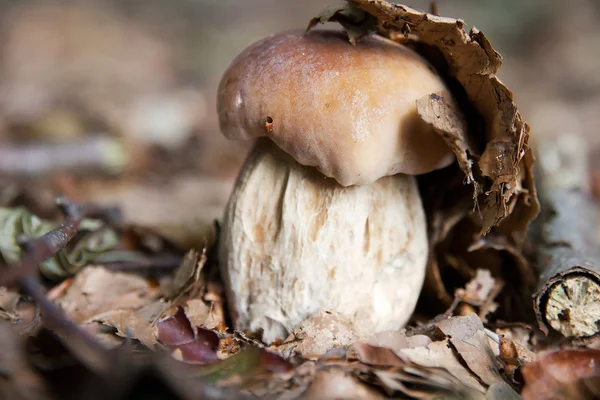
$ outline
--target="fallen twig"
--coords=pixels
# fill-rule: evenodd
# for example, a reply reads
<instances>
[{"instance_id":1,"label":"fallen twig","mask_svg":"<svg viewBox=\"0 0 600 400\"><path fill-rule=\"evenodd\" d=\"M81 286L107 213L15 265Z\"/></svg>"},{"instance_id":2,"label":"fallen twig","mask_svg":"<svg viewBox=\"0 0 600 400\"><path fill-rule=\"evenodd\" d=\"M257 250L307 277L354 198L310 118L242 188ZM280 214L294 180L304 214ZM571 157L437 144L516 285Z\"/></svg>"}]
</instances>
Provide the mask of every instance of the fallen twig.
<instances>
[{"instance_id":1,"label":"fallen twig","mask_svg":"<svg viewBox=\"0 0 600 400\"><path fill-rule=\"evenodd\" d=\"M101 263L106 269L114 271L133 271L148 270L157 271L172 272L180 266L182 261L182 257L173 255L158 255L156 256L140 258L136 260L129 261L103 262Z\"/></svg>"},{"instance_id":2,"label":"fallen twig","mask_svg":"<svg viewBox=\"0 0 600 400\"><path fill-rule=\"evenodd\" d=\"M127 162L127 156L122 142L113 138L97 136L59 144L39 144L24 146L13 146L5 144L0 147L0 172L13 175L35 175L60 170L78 171L87 170L98 170L109 173L120 173Z\"/></svg>"},{"instance_id":3,"label":"fallen twig","mask_svg":"<svg viewBox=\"0 0 600 400\"><path fill-rule=\"evenodd\" d=\"M65 198L59 198L57 202L66 217L65 222L56 229L40 237L27 242L24 246L25 254L19 262L4 269L0 280L0 284L10 283L17 278L23 291L35 301L39 308L43 323L59 337L63 339L63 344L89 368L100 375L105 376L111 371L111 355L101 345L69 319L46 297L45 290L39 280L38 271L40 263L61 251L75 235L82 220L90 213L98 212L97 208L89 208L88 213L85 208L72 203Z\"/></svg>"}]
</instances>

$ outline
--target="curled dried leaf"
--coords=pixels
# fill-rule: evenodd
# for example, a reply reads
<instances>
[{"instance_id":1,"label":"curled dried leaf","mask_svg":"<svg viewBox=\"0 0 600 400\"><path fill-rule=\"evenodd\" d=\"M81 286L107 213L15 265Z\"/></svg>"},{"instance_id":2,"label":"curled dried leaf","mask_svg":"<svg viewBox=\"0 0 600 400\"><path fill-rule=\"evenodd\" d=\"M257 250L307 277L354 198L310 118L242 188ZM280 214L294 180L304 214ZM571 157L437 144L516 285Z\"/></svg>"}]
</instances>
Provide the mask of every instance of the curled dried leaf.
<instances>
[{"instance_id":1,"label":"curled dried leaf","mask_svg":"<svg viewBox=\"0 0 600 400\"><path fill-rule=\"evenodd\" d=\"M159 320L155 326L156 335L160 342L172 351L175 358L190 364L209 364L219 360L217 353L219 346L219 337L212 331L201 328L193 328L182 307L178 307L177 312L172 316Z\"/></svg>"},{"instance_id":2,"label":"curled dried leaf","mask_svg":"<svg viewBox=\"0 0 600 400\"><path fill-rule=\"evenodd\" d=\"M306 33L320 23L323 24L330 21L334 21L340 23L345 29L349 39L350 43L355 44L357 40L375 31L377 27L377 18L355 6L346 2L339 2L339 4L328 6L318 16L311 19L307 27Z\"/></svg>"}]
</instances>

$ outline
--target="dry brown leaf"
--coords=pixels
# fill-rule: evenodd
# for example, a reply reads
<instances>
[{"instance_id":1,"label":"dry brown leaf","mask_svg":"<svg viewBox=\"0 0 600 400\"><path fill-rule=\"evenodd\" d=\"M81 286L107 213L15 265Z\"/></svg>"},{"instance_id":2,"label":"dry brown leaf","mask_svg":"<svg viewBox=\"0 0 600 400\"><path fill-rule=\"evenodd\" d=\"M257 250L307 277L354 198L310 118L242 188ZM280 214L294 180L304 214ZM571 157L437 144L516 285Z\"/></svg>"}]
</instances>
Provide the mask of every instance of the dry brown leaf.
<instances>
[{"instance_id":1,"label":"dry brown leaf","mask_svg":"<svg viewBox=\"0 0 600 400\"><path fill-rule=\"evenodd\" d=\"M476 314L470 314L472 315L455 317L444 320L437 324L438 328L447 336L449 341L470 370L484 383L489 386L495 383L503 380L499 370L499 365L492 350L489 345L488 337L484 330L483 324Z\"/></svg>"},{"instance_id":2,"label":"dry brown leaf","mask_svg":"<svg viewBox=\"0 0 600 400\"><path fill-rule=\"evenodd\" d=\"M520 400L521 396L509 385L505 381L501 381L495 383L489 387L486 397L487 400Z\"/></svg>"},{"instance_id":3,"label":"dry brown leaf","mask_svg":"<svg viewBox=\"0 0 600 400\"><path fill-rule=\"evenodd\" d=\"M405 330L399 331L386 331L378 333L368 339L367 343L372 346L379 346L388 348L396 352L406 348L426 347L433 341L428 336L419 334L410 336L407 336Z\"/></svg>"},{"instance_id":4,"label":"dry brown leaf","mask_svg":"<svg viewBox=\"0 0 600 400\"><path fill-rule=\"evenodd\" d=\"M204 282L203 269L207 261L206 249L200 253L194 250L188 252L179 268L176 272L169 292L169 296L172 307L179 306L183 307L188 318L193 325L207 329L217 329L225 325L225 316L222 297L219 290L217 291L213 282Z\"/></svg>"},{"instance_id":5,"label":"dry brown leaf","mask_svg":"<svg viewBox=\"0 0 600 400\"><path fill-rule=\"evenodd\" d=\"M545 352L538 355L536 361L529 364L523 368L523 375L525 383L522 393L524 400L566 399L596 399L600 397L600 350L561 350L553 352Z\"/></svg>"},{"instance_id":6,"label":"dry brown leaf","mask_svg":"<svg viewBox=\"0 0 600 400\"><path fill-rule=\"evenodd\" d=\"M185 303L184 308L186 315L193 325L212 330L217 330L225 324L225 318L223 308L215 302L213 302L208 306L205 301L201 299L190 299Z\"/></svg>"},{"instance_id":7,"label":"dry brown leaf","mask_svg":"<svg viewBox=\"0 0 600 400\"><path fill-rule=\"evenodd\" d=\"M28 363L23 344L19 338L10 329L8 325L4 323L0 323L0 357L0 369L2 372L2 379L0 379L0 398L5 399L41 400L50 398L48 391L41 377L35 373L33 369Z\"/></svg>"},{"instance_id":8,"label":"dry brown leaf","mask_svg":"<svg viewBox=\"0 0 600 400\"><path fill-rule=\"evenodd\" d=\"M91 318L89 322L99 322L109 326L113 327L117 330L116 335L123 337L127 337L138 340L143 344L150 349L154 349L154 347L157 342L153 331L155 321L171 306L162 300L157 300L142 307L136 310L126 309L128 310L119 309L106 312L102 314L98 314Z\"/></svg>"},{"instance_id":9,"label":"dry brown leaf","mask_svg":"<svg viewBox=\"0 0 600 400\"><path fill-rule=\"evenodd\" d=\"M474 311L473 307L477 307L477 313L484 323L488 315L492 313L497 309L498 305L494 300L499 293L503 286L503 282L494 278L489 270L477 269L475 277L466 284L464 289L456 289L454 304L460 307L459 303L464 301ZM469 313L459 313L463 315L471 314Z\"/></svg>"},{"instance_id":10,"label":"dry brown leaf","mask_svg":"<svg viewBox=\"0 0 600 400\"><path fill-rule=\"evenodd\" d=\"M474 184L474 192L473 197L475 201L479 191L479 184L475 179L473 173L473 164L472 155L478 155L474 145L471 143L472 139L468 135L468 128L463 117L461 112L451 105L444 97L437 94L432 94L421 99L417 100L417 111L422 120L428 124L441 136L456 155L458 164L466 176L466 184Z\"/></svg>"},{"instance_id":11,"label":"dry brown leaf","mask_svg":"<svg viewBox=\"0 0 600 400\"><path fill-rule=\"evenodd\" d=\"M535 348L532 344L535 338L535 333L540 334L540 332L535 330L529 325L521 323L500 323L495 329L495 333L505 338L510 340L531 352L536 352Z\"/></svg>"},{"instance_id":12,"label":"dry brown leaf","mask_svg":"<svg viewBox=\"0 0 600 400\"><path fill-rule=\"evenodd\" d=\"M306 31L308 31L320 23L325 23L328 21L336 21L344 26L350 42L354 45L359 39L376 30L377 26L377 19L360 9L341 1L337 5L333 5L325 8L318 17L315 17L309 21Z\"/></svg>"},{"instance_id":13,"label":"dry brown leaf","mask_svg":"<svg viewBox=\"0 0 600 400\"><path fill-rule=\"evenodd\" d=\"M341 367L332 367L317 372L308 390L303 394L302 398L311 399L345 399L349 398L356 399L384 399L383 395L378 393L361 382L354 376L350 374Z\"/></svg>"},{"instance_id":14,"label":"dry brown leaf","mask_svg":"<svg viewBox=\"0 0 600 400\"><path fill-rule=\"evenodd\" d=\"M206 329L195 327L186 315L185 311L181 307L177 307L177 311L174 315L160 319L156 323L154 327L154 333L158 340L172 352L173 357L180 361L191 364L208 364L213 363L219 360L218 353L220 339L216 333Z\"/></svg>"},{"instance_id":15,"label":"dry brown leaf","mask_svg":"<svg viewBox=\"0 0 600 400\"><path fill-rule=\"evenodd\" d=\"M443 369L425 368L414 366L407 366L402 369L378 370L373 371L379 382L389 396L398 395L408 396L412 399L427 400L442 399L471 400L482 400L486 397L480 392L467 387L454 377Z\"/></svg>"},{"instance_id":16,"label":"dry brown leaf","mask_svg":"<svg viewBox=\"0 0 600 400\"><path fill-rule=\"evenodd\" d=\"M151 302L154 289L151 288L147 280L137 275L110 271L100 266L89 266L80 272L75 278L63 297L57 301L70 318L79 323L92 319L96 315L116 310L135 310Z\"/></svg>"},{"instance_id":17,"label":"dry brown leaf","mask_svg":"<svg viewBox=\"0 0 600 400\"><path fill-rule=\"evenodd\" d=\"M299 328L292 331L287 341L279 351L283 351L286 354L296 353L307 357L313 355L322 355L333 349L349 345L353 343L357 338L356 333L352 330L350 321L346 318L336 313L326 312L322 311L314 315L305 321Z\"/></svg>"},{"instance_id":18,"label":"dry brown leaf","mask_svg":"<svg viewBox=\"0 0 600 400\"><path fill-rule=\"evenodd\" d=\"M400 366L405 364L396 354L395 352L388 348L375 346L364 343L358 343L354 345L354 349L357 351L359 360L363 363L376 366Z\"/></svg>"},{"instance_id":19,"label":"dry brown leaf","mask_svg":"<svg viewBox=\"0 0 600 400\"><path fill-rule=\"evenodd\" d=\"M389 396L399 393L418 399L454 398L461 399L484 399L483 393L465 385L445 369L432 367L425 367L412 363L404 356L399 357L392 350L363 343L357 343L355 347L361 362L374 366L372 373L378 378L379 382ZM380 367L393 367L383 369Z\"/></svg>"},{"instance_id":20,"label":"dry brown leaf","mask_svg":"<svg viewBox=\"0 0 600 400\"><path fill-rule=\"evenodd\" d=\"M206 256L203 252L202 256L196 250L190 250L185 256L181 263L180 267L176 270L171 283L171 289L167 295L172 298L184 295L188 292L194 292L192 295L203 289L204 283L201 279L201 272L203 267L206 262Z\"/></svg>"},{"instance_id":21,"label":"dry brown leaf","mask_svg":"<svg viewBox=\"0 0 600 400\"><path fill-rule=\"evenodd\" d=\"M445 340L431 343L427 348L419 347L421 348L405 349L401 350L400 354L406 356L411 362L424 367L442 368L446 370L465 385L470 388L485 394L486 389L468 370L463 367L460 362L455 356L448 339Z\"/></svg>"},{"instance_id":22,"label":"dry brown leaf","mask_svg":"<svg viewBox=\"0 0 600 400\"><path fill-rule=\"evenodd\" d=\"M5 319L11 321L15 321L19 320L19 316L17 312L17 306L19 301L21 297L19 293L15 290L10 290L4 287L0 287L0 318Z\"/></svg>"},{"instance_id":23,"label":"dry brown leaf","mask_svg":"<svg viewBox=\"0 0 600 400\"><path fill-rule=\"evenodd\" d=\"M100 343L103 346L108 349L114 349L118 348L124 344L126 340L125 337L127 335L120 334L116 328L112 326L103 324L99 322L88 322L79 326L89 334L94 337L96 341Z\"/></svg>"},{"instance_id":24,"label":"dry brown leaf","mask_svg":"<svg viewBox=\"0 0 600 400\"><path fill-rule=\"evenodd\" d=\"M517 371L519 371L521 367L535 360L535 354L523 346L503 336L499 336L500 340L499 347L499 352L498 359L503 365L504 374L515 384L519 384L521 383L517 376Z\"/></svg>"},{"instance_id":25,"label":"dry brown leaf","mask_svg":"<svg viewBox=\"0 0 600 400\"><path fill-rule=\"evenodd\" d=\"M496 281L492 276L489 270L477 269L475 278L468 282L464 289L460 289L457 291L462 301L464 301L474 305L481 305L488 299L496 285Z\"/></svg>"},{"instance_id":26,"label":"dry brown leaf","mask_svg":"<svg viewBox=\"0 0 600 400\"><path fill-rule=\"evenodd\" d=\"M462 317L454 317L431 323L427 330L431 336L418 335L407 336L405 332L385 332L372 338L369 343L358 343L354 345L360 361L373 367L391 366L396 368L392 371L374 371L388 391L388 395L398 391L417 398L427 398L424 389L453 394L464 392L475 398L483 398L487 396L494 396L510 389L510 396L518 396L510 386L499 385L504 381L499 369L500 365L489 343L488 336L481 321L476 314ZM414 392L415 386L407 386L410 381L407 368L412 366L420 371L422 379L419 383L424 387ZM446 335L445 339L439 341L440 333ZM373 342L382 347L373 346ZM449 373L451 377L443 377Z\"/></svg>"}]
</instances>

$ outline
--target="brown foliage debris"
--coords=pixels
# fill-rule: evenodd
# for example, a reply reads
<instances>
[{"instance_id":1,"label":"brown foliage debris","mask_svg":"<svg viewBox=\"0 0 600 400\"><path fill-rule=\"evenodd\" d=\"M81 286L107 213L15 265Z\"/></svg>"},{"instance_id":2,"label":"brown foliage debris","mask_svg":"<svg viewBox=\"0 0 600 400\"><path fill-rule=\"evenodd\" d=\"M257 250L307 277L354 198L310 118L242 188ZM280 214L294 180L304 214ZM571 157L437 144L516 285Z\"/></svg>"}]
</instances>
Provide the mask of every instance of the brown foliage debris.
<instances>
[{"instance_id":1,"label":"brown foliage debris","mask_svg":"<svg viewBox=\"0 0 600 400\"><path fill-rule=\"evenodd\" d=\"M561 350L539 354L537 360L526 366L523 370L525 385L522 392L524 400L567 399L595 399L600 397L600 350Z\"/></svg>"}]
</instances>

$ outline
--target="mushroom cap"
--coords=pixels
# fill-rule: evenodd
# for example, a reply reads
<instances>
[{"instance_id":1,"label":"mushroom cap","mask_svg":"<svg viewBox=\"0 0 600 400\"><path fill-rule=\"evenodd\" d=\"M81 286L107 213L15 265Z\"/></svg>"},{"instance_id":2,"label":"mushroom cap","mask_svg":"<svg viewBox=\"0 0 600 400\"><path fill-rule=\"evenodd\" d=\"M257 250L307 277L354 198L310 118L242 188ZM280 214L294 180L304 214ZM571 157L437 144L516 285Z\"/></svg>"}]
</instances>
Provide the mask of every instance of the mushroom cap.
<instances>
[{"instance_id":1,"label":"mushroom cap","mask_svg":"<svg viewBox=\"0 0 600 400\"><path fill-rule=\"evenodd\" d=\"M250 46L235 59L222 78L218 93L218 111L221 131L229 139L241 140L267 136L300 164L315 167L326 176L334 178L343 186L369 184L382 177L399 173L417 175L447 166L454 161L454 156L439 135L417 115L416 100L433 93L449 98L449 90L430 64L415 52L407 47L377 36L369 36L352 45L342 31L314 30L306 34L302 31L284 32L270 36Z\"/></svg>"}]
</instances>

